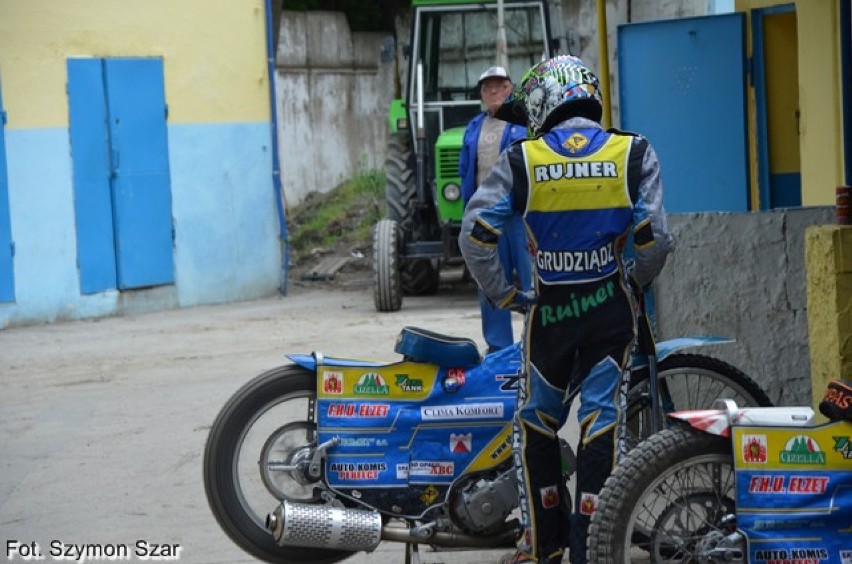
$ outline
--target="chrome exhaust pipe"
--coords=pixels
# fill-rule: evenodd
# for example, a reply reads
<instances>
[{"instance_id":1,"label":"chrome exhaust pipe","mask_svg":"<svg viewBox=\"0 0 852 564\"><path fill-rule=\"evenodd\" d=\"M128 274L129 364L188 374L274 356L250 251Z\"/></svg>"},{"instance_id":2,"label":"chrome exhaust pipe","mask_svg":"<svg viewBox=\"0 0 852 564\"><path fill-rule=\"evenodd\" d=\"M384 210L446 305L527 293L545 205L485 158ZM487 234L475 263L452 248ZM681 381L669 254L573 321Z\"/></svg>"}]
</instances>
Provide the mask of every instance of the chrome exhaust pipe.
<instances>
[{"instance_id":1,"label":"chrome exhaust pipe","mask_svg":"<svg viewBox=\"0 0 852 564\"><path fill-rule=\"evenodd\" d=\"M285 500L266 518L266 528L272 535L278 545L285 546L289 545L318 548L344 549L351 551L372 551L380 544L382 524L381 514L375 511L334 507L329 505L316 505L290 502Z\"/></svg>"},{"instance_id":2,"label":"chrome exhaust pipe","mask_svg":"<svg viewBox=\"0 0 852 564\"><path fill-rule=\"evenodd\" d=\"M476 536L453 532L439 531L428 525L410 528L402 526L383 526L381 514L375 511L288 502L284 500L266 519L266 527L278 545L338 549L350 551L374 551L382 540L404 543L427 543L437 546L463 548L513 547L517 532L510 529L496 535Z\"/></svg>"}]
</instances>

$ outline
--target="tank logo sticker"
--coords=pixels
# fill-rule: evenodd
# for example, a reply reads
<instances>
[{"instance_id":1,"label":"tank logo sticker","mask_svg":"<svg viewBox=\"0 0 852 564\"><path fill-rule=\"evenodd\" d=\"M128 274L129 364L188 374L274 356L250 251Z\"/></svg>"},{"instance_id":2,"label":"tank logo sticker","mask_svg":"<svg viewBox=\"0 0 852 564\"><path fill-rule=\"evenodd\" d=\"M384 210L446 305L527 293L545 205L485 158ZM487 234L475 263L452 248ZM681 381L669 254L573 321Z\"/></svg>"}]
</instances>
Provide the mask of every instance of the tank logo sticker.
<instances>
[{"instance_id":1,"label":"tank logo sticker","mask_svg":"<svg viewBox=\"0 0 852 564\"><path fill-rule=\"evenodd\" d=\"M424 388L423 381L424 380L412 378L407 374L396 374L395 377L396 378L395 385L400 388L404 392L422 392Z\"/></svg>"},{"instance_id":2,"label":"tank logo sticker","mask_svg":"<svg viewBox=\"0 0 852 564\"><path fill-rule=\"evenodd\" d=\"M835 441L833 448L834 452L839 452L843 457L843 458L848 460L852 458L852 443L849 436L835 436L831 438Z\"/></svg>"}]
</instances>

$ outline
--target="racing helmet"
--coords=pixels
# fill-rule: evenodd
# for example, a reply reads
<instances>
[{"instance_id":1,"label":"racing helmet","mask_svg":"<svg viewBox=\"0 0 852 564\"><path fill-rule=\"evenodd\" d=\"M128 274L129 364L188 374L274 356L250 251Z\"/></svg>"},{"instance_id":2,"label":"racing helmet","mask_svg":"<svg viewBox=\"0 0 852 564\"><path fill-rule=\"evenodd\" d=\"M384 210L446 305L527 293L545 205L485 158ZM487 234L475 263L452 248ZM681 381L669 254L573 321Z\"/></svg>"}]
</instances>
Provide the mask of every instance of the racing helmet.
<instances>
[{"instance_id":1,"label":"racing helmet","mask_svg":"<svg viewBox=\"0 0 852 564\"><path fill-rule=\"evenodd\" d=\"M561 55L541 62L528 70L520 81L513 95L514 101L523 103L529 129L533 135L538 135L547 131L560 122L571 117L580 116L600 122L602 112L602 104L598 77L577 56Z\"/></svg>"}]
</instances>

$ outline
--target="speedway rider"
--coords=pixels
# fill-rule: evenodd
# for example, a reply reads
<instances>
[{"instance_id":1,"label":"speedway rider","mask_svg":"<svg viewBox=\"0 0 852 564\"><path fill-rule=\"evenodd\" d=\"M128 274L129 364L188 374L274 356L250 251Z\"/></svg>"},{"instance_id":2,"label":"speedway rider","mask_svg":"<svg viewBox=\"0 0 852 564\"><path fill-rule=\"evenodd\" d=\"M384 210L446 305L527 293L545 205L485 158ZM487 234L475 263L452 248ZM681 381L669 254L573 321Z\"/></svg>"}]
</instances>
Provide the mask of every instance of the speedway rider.
<instances>
[{"instance_id":1,"label":"speedway rider","mask_svg":"<svg viewBox=\"0 0 852 564\"><path fill-rule=\"evenodd\" d=\"M524 533L518 541L518 551L503 562L559 562L570 544L570 563L586 563L586 531L599 491L617 459L616 429L625 402L622 385L637 330L631 283L641 288L649 284L662 268L673 244L663 207L659 165L655 151L643 136L601 128L602 109L598 78L575 56L559 56L531 67L505 106L522 104L533 138L517 142L503 152L466 207L459 243L469 270L489 298L498 306L527 311L523 340L524 372L514 424L514 459L520 487L520 503ZM523 216L534 253L535 292L521 292L506 281L497 253L497 239L515 211ZM571 398L580 390L577 492L573 514L562 503L568 498L561 472L557 432L568 417ZM636 266L626 273L621 254L632 226Z\"/></svg>"}]
</instances>

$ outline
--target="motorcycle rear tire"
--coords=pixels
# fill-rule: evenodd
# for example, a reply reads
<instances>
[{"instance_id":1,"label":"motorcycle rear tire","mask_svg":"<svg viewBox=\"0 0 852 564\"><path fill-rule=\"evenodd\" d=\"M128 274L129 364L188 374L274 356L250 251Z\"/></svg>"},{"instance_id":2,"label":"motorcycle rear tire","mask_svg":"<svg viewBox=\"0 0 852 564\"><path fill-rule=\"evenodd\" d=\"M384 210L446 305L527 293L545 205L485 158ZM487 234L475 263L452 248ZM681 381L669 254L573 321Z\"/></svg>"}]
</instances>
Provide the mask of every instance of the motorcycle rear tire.
<instances>
[{"instance_id":1,"label":"motorcycle rear tire","mask_svg":"<svg viewBox=\"0 0 852 564\"><path fill-rule=\"evenodd\" d=\"M587 544L587 561L599 564L624 564L632 562L691 561L688 551L695 548L689 544L711 532L706 519L680 519L677 523L697 523L704 527L697 531L674 531L639 526L638 519L647 519L651 510L657 511L662 507L672 507L680 511L689 511L691 507L689 498L693 498L693 504L718 516L733 512L735 492L732 449L729 439L701 432L684 425L678 425L655 434L632 450L618 465L599 494L597 509L592 515ZM703 485L707 491L698 488L677 492L668 479L673 477L682 478L690 471L701 472L702 464L713 470L721 479ZM653 538L657 532L669 539L678 539L678 533L685 533L684 554L676 553L682 560L671 560L674 544L665 545L666 554L656 556L651 549L654 543ZM639 530L644 543L648 543L649 556L635 554L635 535ZM708 499L716 500L716 506L707 508ZM697 505L694 501L700 493L702 503ZM648 519L658 525L663 520L659 515L656 521ZM673 503L669 495L677 497Z\"/></svg>"},{"instance_id":2,"label":"motorcycle rear tire","mask_svg":"<svg viewBox=\"0 0 852 564\"><path fill-rule=\"evenodd\" d=\"M713 357L701 354L673 354L658 362L658 381L667 383L672 411L703 409L711 409L716 399L732 399L741 407L768 407L773 404L762 388L747 375L732 365ZM648 388L649 370L646 366L631 374L627 413L627 450L632 449L642 440L651 435L651 405L647 394Z\"/></svg>"},{"instance_id":3,"label":"motorcycle rear tire","mask_svg":"<svg viewBox=\"0 0 852 564\"><path fill-rule=\"evenodd\" d=\"M354 555L351 551L277 545L269 532L258 523L260 517L247 504L238 485L240 480L236 467L243 438L256 419L268 409L290 399L316 397L316 373L293 365L274 368L252 379L230 398L218 415L209 434L204 454L203 469L205 492L212 512L225 533L242 549L261 560L274 564L332 564ZM275 508L276 499L270 494L269 512Z\"/></svg>"}]
</instances>

